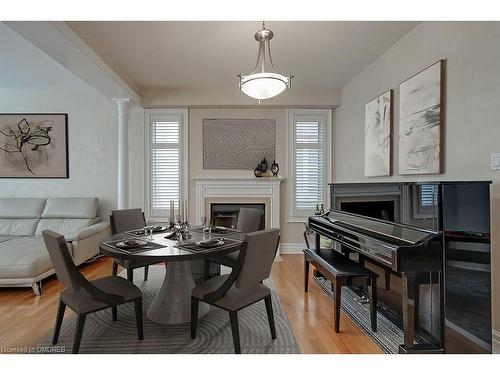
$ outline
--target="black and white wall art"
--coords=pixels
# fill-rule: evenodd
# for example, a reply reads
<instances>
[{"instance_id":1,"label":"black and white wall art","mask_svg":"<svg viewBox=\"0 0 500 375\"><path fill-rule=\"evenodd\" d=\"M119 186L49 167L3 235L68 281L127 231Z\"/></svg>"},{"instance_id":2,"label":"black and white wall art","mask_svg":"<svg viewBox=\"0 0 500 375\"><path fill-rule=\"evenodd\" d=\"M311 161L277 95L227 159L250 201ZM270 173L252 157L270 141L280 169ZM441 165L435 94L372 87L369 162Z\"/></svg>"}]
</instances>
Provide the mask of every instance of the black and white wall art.
<instances>
[{"instance_id":1,"label":"black and white wall art","mask_svg":"<svg viewBox=\"0 0 500 375\"><path fill-rule=\"evenodd\" d=\"M441 173L441 133L443 114L443 99L444 95L443 84L444 60L441 60L400 84L400 113L399 136L399 174L430 174Z\"/></svg>"},{"instance_id":2,"label":"black and white wall art","mask_svg":"<svg viewBox=\"0 0 500 375\"><path fill-rule=\"evenodd\" d=\"M68 178L68 153L67 114L0 114L0 178Z\"/></svg>"},{"instance_id":3,"label":"black and white wall art","mask_svg":"<svg viewBox=\"0 0 500 375\"><path fill-rule=\"evenodd\" d=\"M392 90L389 90L366 104L365 109L365 176L387 176L391 175L391 140L392 118Z\"/></svg>"},{"instance_id":4,"label":"black and white wall art","mask_svg":"<svg viewBox=\"0 0 500 375\"><path fill-rule=\"evenodd\" d=\"M216 170L216 169L227 170L254 170L257 164L264 158L271 164L276 158L276 121L273 119L203 119L203 169Z\"/></svg>"}]
</instances>

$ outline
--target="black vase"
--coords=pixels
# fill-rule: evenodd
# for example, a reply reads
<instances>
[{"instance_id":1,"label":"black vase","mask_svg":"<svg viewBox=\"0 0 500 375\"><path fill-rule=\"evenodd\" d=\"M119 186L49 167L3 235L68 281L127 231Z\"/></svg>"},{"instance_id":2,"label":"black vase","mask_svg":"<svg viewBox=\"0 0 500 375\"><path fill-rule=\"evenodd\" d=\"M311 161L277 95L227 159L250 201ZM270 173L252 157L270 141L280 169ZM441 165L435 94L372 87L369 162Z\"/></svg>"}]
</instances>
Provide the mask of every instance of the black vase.
<instances>
[{"instance_id":1,"label":"black vase","mask_svg":"<svg viewBox=\"0 0 500 375\"><path fill-rule=\"evenodd\" d=\"M279 167L278 163L275 162L277 161L273 161L271 168L271 170L273 174L273 176L277 176L279 171Z\"/></svg>"},{"instance_id":2,"label":"black vase","mask_svg":"<svg viewBox=\"0 0 500 375\"><path fill-rule=\"evenodd\" d=\"M259 166L258 164L254 171L255 178L256 177L262 177L262 172L260 168L260 164Z\"/></svg>"},{"instance_id":3,"label":"black vase","mask_svg":"<svg viewBox=\"0 0 500 375\"><path fill-rule=\"evenodd\" d=\"M265 158L261 161L260 165L260 169L262 173L265 173L268 169L268 164Z\"/></svg>"}]
</instances>

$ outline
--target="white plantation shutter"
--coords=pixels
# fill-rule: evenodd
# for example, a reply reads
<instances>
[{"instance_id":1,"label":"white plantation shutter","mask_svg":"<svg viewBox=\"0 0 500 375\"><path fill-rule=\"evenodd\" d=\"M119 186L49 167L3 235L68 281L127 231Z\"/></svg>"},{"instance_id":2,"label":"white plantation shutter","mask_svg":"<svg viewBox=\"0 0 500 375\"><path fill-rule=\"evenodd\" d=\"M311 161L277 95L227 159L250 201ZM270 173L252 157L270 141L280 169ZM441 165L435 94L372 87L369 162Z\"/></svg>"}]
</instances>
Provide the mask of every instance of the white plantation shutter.
<instances>
[{"instance_id":1,"label":"white plantation shutter","mask_svg":"<svg viewBox=\"0 0 500 375\"><path fill-rule=\"evenodd\" d=\"M328 161L328 128L329 120L328 111L322 110L293 110L289 120L291 134L292 148L292 161L293 189L292 216L297 217L306 217L313 214L317 205L324 204L325 211L327 207L326 197Z\"/></svg>"},{"instance_id":2,"label":"white plantation shutter","mask_svg":"<svg viewBox=\"0 0 500 375\"><path fill-rule=\"evenodd\" d=\"M184 134L183 127L183 115L166 114L164 115L150 115L150 191L150 216L165 218L169 216L169 202L174 199L176 210L179 206L179 201L183 199L182 194L183 189L182 162L182 139Z\"/></svg>"}]
</instances>

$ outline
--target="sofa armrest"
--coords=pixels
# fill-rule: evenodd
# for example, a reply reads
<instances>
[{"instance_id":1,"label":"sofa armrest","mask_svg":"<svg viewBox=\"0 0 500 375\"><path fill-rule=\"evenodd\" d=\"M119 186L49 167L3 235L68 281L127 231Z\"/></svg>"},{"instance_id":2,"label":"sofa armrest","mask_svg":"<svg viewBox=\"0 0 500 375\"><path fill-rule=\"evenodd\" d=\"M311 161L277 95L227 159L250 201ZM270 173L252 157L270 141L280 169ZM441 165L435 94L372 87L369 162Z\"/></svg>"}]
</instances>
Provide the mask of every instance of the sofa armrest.
<instances>
[{"instance_id":1,"label":"sofa armrest","mask_svg":"<svg viewBox=\"0 0 500 375\"><path fill-rule=\"evenodd\" d=\"M111 225L107 222L102 221L89 226L74 232L67 234L65 238L67 242L71 242L81 240L92 236L103 231L106 231Z\"/></svg>"}]
</instances>

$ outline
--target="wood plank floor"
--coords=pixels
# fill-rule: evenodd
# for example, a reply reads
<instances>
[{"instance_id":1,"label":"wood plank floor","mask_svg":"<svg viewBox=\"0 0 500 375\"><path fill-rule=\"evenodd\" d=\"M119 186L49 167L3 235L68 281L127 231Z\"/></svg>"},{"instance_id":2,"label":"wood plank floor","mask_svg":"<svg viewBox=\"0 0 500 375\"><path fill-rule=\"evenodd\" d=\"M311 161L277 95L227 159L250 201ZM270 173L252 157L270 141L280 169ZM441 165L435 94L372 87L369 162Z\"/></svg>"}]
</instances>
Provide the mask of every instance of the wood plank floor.
<instances>
[{"instance_id":1,"label":"wood plank floor","mask_svg":"<svg viewBox=\"0 0 500 375\"><path fill-rule=\"evenodd\" d=\"M333 329L333 306L331 300L311 281L310 290L306 295L303 291L303 257L299 255L282 255L283 261L274 262L272 277L291 326L302 353L381 353L380 349L343 313L341 317L341 333L335 333ZM59 292L64 289L54 276L43 282L43 295L36 298L30 288L0 288L0 347L19 347L35 345L52 330L55 317ZM107 258L102 258L81 267L83 273L89 280L109 275L111 271L111 261ZM70 316L68 309L65 316Z\"/></svg>"}]
</instances>

